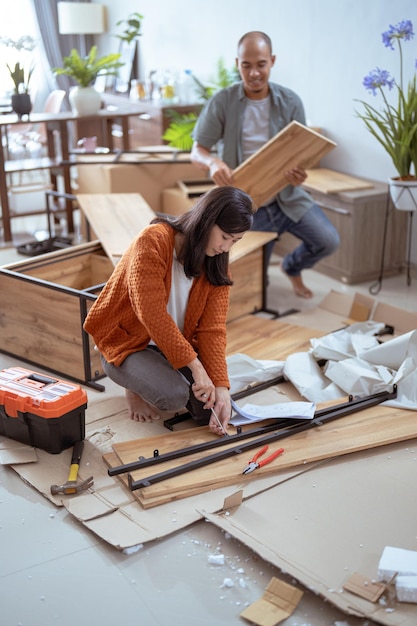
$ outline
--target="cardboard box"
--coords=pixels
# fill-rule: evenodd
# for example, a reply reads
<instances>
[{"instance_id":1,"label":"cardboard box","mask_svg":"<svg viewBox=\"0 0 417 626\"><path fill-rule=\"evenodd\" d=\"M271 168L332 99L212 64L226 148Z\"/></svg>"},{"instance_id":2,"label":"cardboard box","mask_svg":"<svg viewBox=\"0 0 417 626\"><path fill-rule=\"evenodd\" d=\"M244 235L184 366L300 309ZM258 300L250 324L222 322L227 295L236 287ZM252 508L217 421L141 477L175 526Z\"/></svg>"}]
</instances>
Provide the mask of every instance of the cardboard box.
<instances>
[{"instance_id":1,"label":"cardboard box","mask_svg":"<svg viewBox=\"0 0 417 626\"><path fill-rule=\"evenodd\" d=\"M199 197L216 186L208 178L200 179L194 179L178 180L176 187L169 188L162 191L162 204L161 209L163 213L174 215L180 215L191 208Z\"/></svg>"},{"instance_id":2,"label":"cardboard box","mask_svg":"<svg viewBox=\"0 0 417 626\"><path fill-rule=\"evenodd\" d=\"M393 327L393 335L400 335L417 328L417 314L385 303L379 302L373 297L358 293L347 294L331 290L323 299L317 308L311 311L297 313L293 315L285 316L285 320L289 323L314 328L328 332L332 332L353 322L363 322L369 320L380 322Z\"/></svg>"},{"instance_id":3,"label":"cardboard box","mask_svg":"<svg viewBox=\"0 0 417 626\"><path fill-rule=\"evenodd\" d=\"M77 189L73 193L139 193L150 206L154 212L162 212L162 191L167 188L175 187L180 179L195 178L200 171L190 161L187 155L178 155L168 152L154 153L148 158L147 153L127 154L114 163L114 156L107 158L104 154L101 163L94 157L77 157L78 167Z\"/></svg>"},{"instance_id":4,"label":"cardboard box","mask_svg":"<svg viewBox=\"0 0 417 626\"><path fill-rule=\"evenodd\" d=\"M170 215L178 216L189 210L193 205L195 201L195 198L189 198L184 194L183 190L178 187L172 187L162 190L161 199L161 212Z\"/></svg>"},{"instance_id":5,"label":"cardboard box","mask_svg":"<svg viewBox=\"0 0 417 626\"><path fill-rule=\"evenodd\" d=\"M79 386L29 370L19 367L15 367L0 371L0 434L21 442L41 449L56 455L76 442L84 439L85 433L85 410L87 406L87 395Z\"/></svg>"}]
</instances>

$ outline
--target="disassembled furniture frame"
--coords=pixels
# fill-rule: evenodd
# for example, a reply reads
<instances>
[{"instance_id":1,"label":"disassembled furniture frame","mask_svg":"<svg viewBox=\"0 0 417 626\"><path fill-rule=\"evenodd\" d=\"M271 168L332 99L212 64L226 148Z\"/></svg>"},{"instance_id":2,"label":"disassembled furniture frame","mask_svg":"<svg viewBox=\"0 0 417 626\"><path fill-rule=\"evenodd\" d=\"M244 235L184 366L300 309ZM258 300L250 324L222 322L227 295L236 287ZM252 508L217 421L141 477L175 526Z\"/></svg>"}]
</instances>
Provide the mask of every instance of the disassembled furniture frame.
<instances>
[{"instance_id":1,"label":"disassembled furniture frame","mask_svg":"<svg viewBox=\"0 0 417 626\"><path fill-rule=\"evenodd\" d=\"M259 447L321 425L325 423L348 415L360 410L372 407L386 401L393 399L397 396L397 388L394 384L392 391L386 391L359 398L354 398L350 395L347 402L334 406L318 410L313 419L301 420L279 420L270 425L224 437L185 448L161 454L156 449L152 458L142 458L134 462L109 469L108 474L112 476L133 471L160 463L217 447L241 441L250 438L248 442L212 454L139 480L134 480L129 472L128 479L129 489L133 491L188 472L241 453L255 447Z\"/></svg>"}]
</instances>

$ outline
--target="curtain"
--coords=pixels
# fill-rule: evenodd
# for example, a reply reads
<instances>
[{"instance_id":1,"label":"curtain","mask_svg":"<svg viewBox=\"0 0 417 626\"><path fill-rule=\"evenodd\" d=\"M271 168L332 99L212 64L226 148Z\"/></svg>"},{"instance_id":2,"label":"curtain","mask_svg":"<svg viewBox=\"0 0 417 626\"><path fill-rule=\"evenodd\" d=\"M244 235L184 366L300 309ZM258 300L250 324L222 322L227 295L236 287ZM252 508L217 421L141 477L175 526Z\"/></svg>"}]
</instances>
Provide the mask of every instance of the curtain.
<instances>
[{"instance_id":1,"label":"curtain","mask_svg":"<svg viewBox=\"0 0 417 626\"><path fill-rule=\"evenodd\" d=\"M81 38L85 38L85 49L89 50L93 44L93 35L60 35L58 29L57 0L32 0L43 41L47 58L50 68L58 67L62 67L62 58L69 55L72 48L81 49ZM65 75L55 77L57 85L68 93L70 88L73 84L72 80ZM67 97L62 108L69 110L69 104ZM80 1L90 2L90 0L82 0Z\"/></svg>"}]
</instances>

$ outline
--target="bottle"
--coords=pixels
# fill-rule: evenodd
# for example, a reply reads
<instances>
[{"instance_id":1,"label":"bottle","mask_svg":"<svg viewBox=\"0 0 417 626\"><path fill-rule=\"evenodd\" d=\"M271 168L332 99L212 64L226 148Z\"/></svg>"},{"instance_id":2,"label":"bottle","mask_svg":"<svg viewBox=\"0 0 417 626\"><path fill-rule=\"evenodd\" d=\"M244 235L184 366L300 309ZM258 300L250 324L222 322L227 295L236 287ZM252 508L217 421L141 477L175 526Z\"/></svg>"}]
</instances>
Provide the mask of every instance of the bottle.
<instances>
[{"instance_id":1,"label":"bottle","mask_svg":"<svg viewBox=\"0 0 417 626\"><path fill-rule=\"evenodd\" d=\"M190 104L196 102L195 83L192 76L192 71L189 69L185 69L182 73L179 82L179 100L181 104Z\"/></svg>"}]
</instances>

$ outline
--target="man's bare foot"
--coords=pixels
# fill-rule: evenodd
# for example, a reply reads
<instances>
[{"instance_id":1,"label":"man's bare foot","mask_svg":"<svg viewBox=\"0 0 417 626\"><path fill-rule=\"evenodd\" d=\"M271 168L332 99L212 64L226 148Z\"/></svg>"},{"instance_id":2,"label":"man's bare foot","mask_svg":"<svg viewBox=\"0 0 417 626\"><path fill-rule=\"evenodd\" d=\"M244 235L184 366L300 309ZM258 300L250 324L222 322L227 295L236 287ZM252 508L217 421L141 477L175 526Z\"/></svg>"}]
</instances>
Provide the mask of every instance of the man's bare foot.
<instances>
[{"instance_id":1,"label":"man's bare foot","mask_svg":"<svg viewBox=\"0 0 417 626\"><path fill-rule=\"evenodd\" d=\"M297 276L292 276L286 273L282 266L280 267L284 273L289 279L292 283L293 289L296 295L303 298L308 299L312 298L314 294L310 289L305 286L302 280L301 275Z\"/></svg>"},{"instance_id":2,"label":"man's bare foot","mask_svg":"<svg viewBox=\"0 0 417 626\"><path fill-rule=\"evenodd\" d=\"M157 410L145 401L142 397L135 393L127 389L126 390L126 397L128 406L129 416L131 420L142 422L151 422L160 419L160 415L158 414Z\"/></svg>"}]
</instances>

